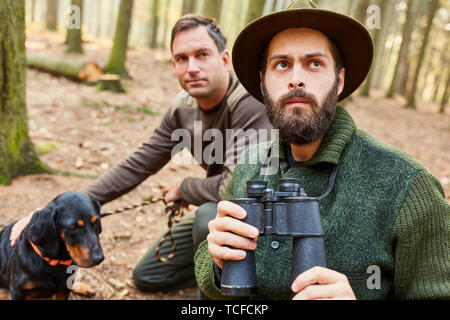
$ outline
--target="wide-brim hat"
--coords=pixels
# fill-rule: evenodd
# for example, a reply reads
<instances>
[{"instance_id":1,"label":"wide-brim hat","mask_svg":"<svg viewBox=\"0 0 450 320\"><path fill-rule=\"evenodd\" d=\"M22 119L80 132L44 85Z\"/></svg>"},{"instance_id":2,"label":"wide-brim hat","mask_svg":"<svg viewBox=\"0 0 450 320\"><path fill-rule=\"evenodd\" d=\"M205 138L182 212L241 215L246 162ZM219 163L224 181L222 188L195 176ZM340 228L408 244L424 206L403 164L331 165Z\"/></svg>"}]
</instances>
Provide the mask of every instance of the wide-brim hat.
<instances>
[{"instance_id":1,"label":"wide-brim hat","mask_svg":"<svg viewBox=\"0 0 450 320\"><path fill-rule=\"evenodd\" d=\"M240 33L235 41L232 52L233 67L239 80L249 93L259 101L264 102L260 87L260 79L259 72L261 68L261 61L264 50L274 36L283 30L291 28L311 28L321 32L334 42L341 54L345 70L345 81L343 90L338 99L339 102L351 94L362 84L370 69L373 58L373 41L367 29L357 20L343 14L313 7L310 1L302 1L301 8L287 9L258 18L246 26Z\"/></svg>"}]
</instances>

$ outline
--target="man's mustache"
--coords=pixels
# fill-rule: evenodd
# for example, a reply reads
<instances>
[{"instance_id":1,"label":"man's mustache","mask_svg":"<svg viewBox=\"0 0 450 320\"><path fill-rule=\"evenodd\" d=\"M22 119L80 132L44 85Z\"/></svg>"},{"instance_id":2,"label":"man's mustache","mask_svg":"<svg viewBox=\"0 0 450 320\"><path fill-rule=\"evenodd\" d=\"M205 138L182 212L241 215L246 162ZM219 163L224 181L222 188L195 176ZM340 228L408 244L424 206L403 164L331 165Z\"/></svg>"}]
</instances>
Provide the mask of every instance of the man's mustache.
<instances>
[{"instance_id":1,"label":"man's mustache","mask_svg":"<svg viewBox=\"0 0 450 320\"><path fill-rule=\"evenodd\" d=\"M317 99L316 99L314 95L307 92L303 89L299 88L299 89L292 90L290 91L286 94L280 97L278 101L279 101L278 105L282 107L286 105L288 100L294 98L302 98L307 100L311 103L313 107L317 107L318 105Z\"/></svg>"}]
</instances>

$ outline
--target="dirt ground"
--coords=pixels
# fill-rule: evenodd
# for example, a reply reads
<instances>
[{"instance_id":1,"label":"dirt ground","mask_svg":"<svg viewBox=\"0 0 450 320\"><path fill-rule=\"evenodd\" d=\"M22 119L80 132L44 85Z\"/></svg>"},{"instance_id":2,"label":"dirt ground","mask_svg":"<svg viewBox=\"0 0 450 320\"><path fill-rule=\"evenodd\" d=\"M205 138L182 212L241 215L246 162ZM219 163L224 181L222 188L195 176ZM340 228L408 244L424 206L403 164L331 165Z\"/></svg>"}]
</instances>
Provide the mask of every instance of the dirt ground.
<instances>
[{"instance_id":1,"label":"dirt ground","mask_svg":"<svg viewBox=\"0 0 450 320\"><path fill-rule=\"evenodd\" d=\"M31 69L27 71L27 104L29 120L29 132L33 142L42 152L39 158L50 167L86 176L38 175L19 177L9 186L0 186L0 228L5 226L37 208L41 208L58 194L71 190L79 190L93 181L91 176L99 176L130 154L149 138L180 88L171 66L167 52L153 51L143 47L128 50L127 68L133 80L125 83L127 94L114 94L106 91L98 92L95 87L83 85ZM101 241L105 256L103 263L91 269L82 269L79 273L79 279L95 288L95 294L90 297L71 294L70 299L196 299L196 288L167 293L143 293L135 288L132 278L132 269L150 245L166 227L167 221L161 204L154 204L142 209L103 219ZM374 98L355 97L346 107L355 119L358 127L412 154L433 174L439 179L446 192L446 198L450 203L450 118L448 114L442 115L432 112L436 106L421 103L418 112L402 108L401 101L389 100L375 94ZM164 187L171 186L188 176L204 177L204 171L197 165L176 165L170 162L158 173L148 179L136 189L103 207L103 212L141 202L144 197L149 195L160 196ZM55 34L28 30L27 35L27 48L37 53L49 56L63 56L62 37ZM98 62L102 67L107 61L110 43L86 42L84 56L68 56L68 59L78 59Z\"/></svg>"}]
</instances>

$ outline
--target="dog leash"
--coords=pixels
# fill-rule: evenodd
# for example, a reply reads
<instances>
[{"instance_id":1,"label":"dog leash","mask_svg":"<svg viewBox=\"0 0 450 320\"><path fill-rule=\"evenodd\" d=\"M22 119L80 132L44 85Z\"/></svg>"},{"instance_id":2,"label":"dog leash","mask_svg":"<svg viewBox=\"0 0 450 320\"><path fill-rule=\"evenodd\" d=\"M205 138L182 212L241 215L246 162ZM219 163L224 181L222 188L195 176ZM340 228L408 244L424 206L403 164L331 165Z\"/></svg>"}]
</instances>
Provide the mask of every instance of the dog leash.
<instances>
[{"instance_id":1,"label":"dog leash","mask_svg":"<svg viewBox=\"0 0 450 320\"><path fill-rule=\"evenodd\" d=\"M159 202L163 202L166 206L165 212L168 217L168 229L164 236L161 239L155 252L156 259L162 262L166 262L170 259L174 257L176 253L176 244L171 232L171 229L174 223L178 222L179 220L184 214L183 206L180 200L177 200L168 204L166 204L164 198L159 198L154 200L152 199L144 201L140 204L130 206L117 209L111 212L103 213L99 214L101 218L125 212L126 211L137 209L152 204ZM168 257L161 257L159 253L161 248L163 244L168 237L171 242L171 246L172 250Z\"/></svg>"}]
</instances>

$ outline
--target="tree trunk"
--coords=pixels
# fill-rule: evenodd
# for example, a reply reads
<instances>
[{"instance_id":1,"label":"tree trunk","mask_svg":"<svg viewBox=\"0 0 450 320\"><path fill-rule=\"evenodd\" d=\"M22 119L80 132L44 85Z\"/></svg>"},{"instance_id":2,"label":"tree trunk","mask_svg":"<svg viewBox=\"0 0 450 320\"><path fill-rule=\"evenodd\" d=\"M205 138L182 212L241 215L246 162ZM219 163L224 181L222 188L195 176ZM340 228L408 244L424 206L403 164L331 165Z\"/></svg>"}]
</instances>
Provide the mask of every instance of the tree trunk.
<instances>
[{"instance_id":1,"label":"tree trunk","mask_svg":"<svg viewBox=\"0 0 450 320\"><path fill-rule=\"evenodd\" d=\"M347 9L346 11L347 15L352 16L354 15L354 12L358 1L356 0L348 0L348 4Z\"/></svg>"},{"instance_id":2,"label":"tree trunk","mask_svg":"<svg viewBox=\"0 0 450 320\"><path fill-rule=\"evenodd\" d=\"M185 15L190 13L194 13L196 10L195 3L196 5L196 0L183 0L182 15Z\"/></svg>"},{"instance_id":3,"label":"tree trunk","mask_svg":"<svg viewBox=\"0 0 450 320\"><path fill-rule=\"evenodd\" d=\"M448 55L450 48L450 38L446 36L446 32L444 29L444 35L446 38L445 45L443 46L443 50L441 50L440 54L440 58L438 62L438 66L447 66L447 73L442 74L442 70L440 69L439 68L435 74L435 88L432 97L432 101L434 102L438 102L438 95L440 90L441 84L441 80L445 80L445 75L449 73L450 73L450 68L449 61L450 63L450 58ZM447 89L446 87L444 90Z\"/></svg>"},{"instance_id":4,"label":"tree trunk","mask_svg":"<svg viewBox=\"0 0 450 320\"><path fill-rule=\"evenodd\" d=\"M169 17L171 2L170 0L165 0L164 11L164 25L162 39L162 47L166 49L167 49L167 34L170 26L169 25Z\"/></svg>"},{"instance_id":5,"label":"tree trunk","mask_svg":"<svg viewBox=\"0 0 450 320\"><path fill-rule=\"evenodd\" d=\"M82 46L82 30L81 25L83 18L83 0L72 0L71 4L80 8L80 26L79 28L77 27L70 29L67 30L66 43L68 47L66 51L70 53L83 53Z\"/></svg>"},{"instance_id":6,"label":"tree trunk","mask_svg":"<svg viewBox=\"0 0 450 320\"><path fill-rule=\"evenodd\" d=\"M97 5L96 20L96 36L97 38L100 37L101 31L101 24L102 6L102 0L97 0Z\"/></svg>"},{"instance_id":7,"label":"tree trunk","mask_svg":"<svg viewBox=\"0 0 450 320\"><path fill-rule=\"evenodd\" d=\"M47 0L46 19L46 28L50 30L55 31L57 30L58 18L58 0Z\"/></svg>"},{"instance_id":8,"label":"tree trunk","mask_svg":"<svg viewBox=\"0 0 450 320\"><path fill-rule=\"evenodd\" d=\"M103 72L96 62L91 62L75 61L64 58L58 58L36 55L37 54L27 53L27 66L33 68L59 76L63 76L72 80L79 81L96 82Z\"/></svg>"},{"instance_id":9,"label":"tree trunk","mask_svg":"<svg viewBox=\"0 0 450 320\"><path fill-rule=\"evenodd\" d=\"M150 43L150 47L153 48L157 48L158 46L158 35L160 24L160 14L161 10L162 2L161 0L154 0L153 3L153 10L152 14L153 22L151 36Z\"/></svg>"},{"instance_id":10,"label":"tree trunk","mask_svg":"<svg viewBox=\"0 0 450 320\"><path fill-rule=\"evenodd\" d=\"M409 68L409 62L408 52L409 44L414 24L414 15L413 0L408 0L407 6L407 10L404 27L402 34L402 41L398 55L397 61L395 66L394 71L386 97L389 98L393 98L398 85L398 79L397 75L403 74L405 68Z\"/></svg>"},{"instance_id":11,"label":"tree trunk","mask_svg":"<svg viewBox=\"0 0 450 320\"><path fill-rule=\"evenodd\" d=\"M206 0L204 3L203 14L207 16L208 17L215 19L217 24L219 24L221 12L222 4L223 0Z\"/></svg>"},{"instance_id":12,"label":"tree trunk","mask_svg":"<svg viewBox=\"0 0 450 320\"><path fill-rule=\"evenodd\" d=\"M248 24L262 15L263 13L264 8L265 0L250 0L248 4L247 12L245 22L246 26Z\"/></svg>"},{"instance_id":13,"label":"tree trunk","mask_svg":"<svg viewBox=\"0 0 450 320\"><path fill-rule=\"evenodd\" d=\"M446 105L448 104L450 93L449 89L450 85L450 68L447 68L447 77L445 89L440 103L439 112L443 114L445 110L444 110Z\"/></svg>"},{"instance_id":14,"label":"tree trunk","mask_svg":"<svg viewBox=\"0 0 450 320\"><path fill-rule=\"evenodd\" d=\"M385 36L386 33L382 34L382 30L388 29L388 21L381 20L381 29L375 29L373 40L374 46L374 58L372 67L368 74L363 86L360 94L367 97L369 96L373 78L375 71L378 66L380 62L380 58L383 54L386 37ZM393 0L385 0L381 2L380 15L383 20L388 14L388 9L392 8L391 4L395 1Z\"/></svg>"},{"instance_id":15,"label":"tree trunk","mask_svg":"<svg viewBox=\"0 0 450 320\"><path fill-rule=\"evenodd\" d=\"M115 34L113 47L110 54L109 60L104 69L105 72L119 75L123 78L129 79L130 78L127 71L125 66L126 58L126 54L128 42L129 32L131 24L131 18L132 12L133 0L121 0L120 5Z\"/></svg>"},{"instance_id":16,"label":"tree trunk","mask_svg":"<svg viewBox=\"0 0 450 320\"><path fill-rule=\"evenodd\" d=\"M45 172L45 167L39 160L28 134L27 116L25 92L26 88L26 67L25 44L25 19L24 0L1 0L0 5L0 47L0 184L9 184L14 177L26 174Z\"/></svg>"},{"instance_id":17,"label":"tree trunk","mask_svg":"<svg viewBox=\"0 0 450 320\"><path fill-rule=\"evenodd\" d=\"M370 5L370 1L368 0L359 0L356 8L354 14L355 19L357 19L361 24L365 25L366 23L367 10L369 5Z\"/></svg>"},{"instance_id":18,"label":"tree trunk","mask_svg":"<svg viewBox=\"0 0 450 320\"><path fill-rule=\"evenodd\" d=\"M409 93L408 98L407 107L415 109L416 107L416 99L415 99L418 81L423 62L425 56L425 52L429 39L429 35L433 25L433 20L437 11L439 8L439 0L431 0L428 11L427 18L427 25L425 29L424 34L423 40L421 46L418 62L415 72L412 84L412 87Z\"/></svg>"},{"instance_id":19,"label":"tree trunk","mask_svg":"<svg viewBox=\"0 0 450 320\"><path fill-rule=\"evenodd\" d=\"M31 22L34 22L35 17L36 5L36 0L32 0L31 3Z\"/></svg>"},{"instance_id":20,"label":"tree trunk","mask_svg":"<svg viewBox=\"0 0 450 320\"><path fill-rule=\"evenodd\" d=\"M383 48L380 49L381 51L378 56L378 61L376 67L373 83L373 87L378 89L382 88L382 81L387 71L387 66L389 65L391 57L393 45L388 49L385 46L387 40L390 33L395 34L399 28L398 21L396 14L395 8L398 0L390 0L389 3L386 14L381 17L383 23L384 23L385 27L381 29L381 37L380 41L382 44ZM392 17L396 17L395 19Z\"/></svg>"}]
</instances>

